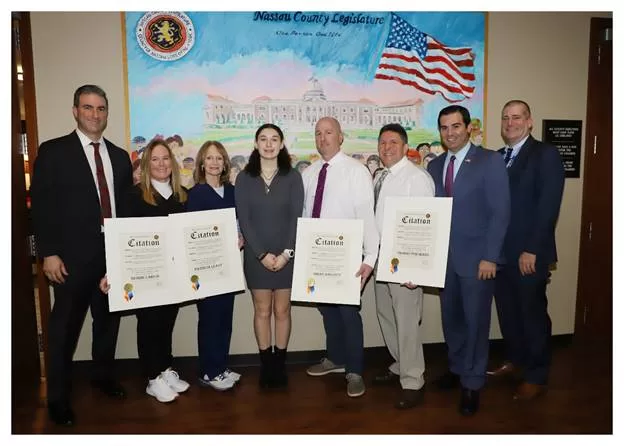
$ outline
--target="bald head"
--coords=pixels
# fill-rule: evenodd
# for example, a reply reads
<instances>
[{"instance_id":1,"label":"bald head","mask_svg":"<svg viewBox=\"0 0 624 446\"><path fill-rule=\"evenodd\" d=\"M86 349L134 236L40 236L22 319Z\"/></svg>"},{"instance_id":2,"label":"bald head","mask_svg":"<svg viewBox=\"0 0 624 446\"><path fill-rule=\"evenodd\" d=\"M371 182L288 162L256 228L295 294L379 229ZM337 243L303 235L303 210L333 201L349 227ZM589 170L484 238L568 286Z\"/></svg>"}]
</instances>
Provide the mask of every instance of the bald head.
<instances>
[{"instance_id":1,"label":"bald head","mask_svg":"<svg viewBox=\"0 0 624 446\"><path fill-rule=\"evenodd\" d=\"M323 159L327 161L334 157L339 151L344 138L342 132L340 124L334 117L322 117L317 123L315 127L315 140L317 150Z\"/></svg>"}]
</instances>

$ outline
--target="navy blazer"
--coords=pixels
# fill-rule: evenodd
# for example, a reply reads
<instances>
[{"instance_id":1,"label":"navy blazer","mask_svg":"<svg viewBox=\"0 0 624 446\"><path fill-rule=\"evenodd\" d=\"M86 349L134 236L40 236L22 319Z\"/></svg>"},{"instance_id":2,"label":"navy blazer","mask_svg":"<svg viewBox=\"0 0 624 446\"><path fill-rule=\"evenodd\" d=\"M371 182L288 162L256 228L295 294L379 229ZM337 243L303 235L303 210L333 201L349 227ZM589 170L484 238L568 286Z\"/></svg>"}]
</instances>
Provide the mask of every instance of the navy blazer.
<instances>
[{"instance_id":1,"label":"navy blazer","mask_svg":"<svg viewBox=\"0 0 624 446\"><path fill-rule=\"evenodd\" d=\"M502 158L497 152L478 147L471 144L455 178L453 186L453 198L448 261L447 268L452 268L458 275L466 277L476 277L478 273L478 265L482 259L501 265L505 260L501 250L509 222L510 210L509 183L505 166ZM428 170L434 180L437 197L446 197L443 182L443 169L447 153L440 155L429 163Z\"/></svg>"},{"instance_id":2,"label":"navy blazer","mask_svg":"<svg viewBox=\"0 0 624 446\"><path fill-rule=\"evenodd\" d=\"M511 199L511 219L504 245L504 252L509 262L516 264L521 253L525 251L536 255L538 260L543 266L557 261L555 238L555 226L559 214L565 179L564 167L558 151L554 146L534 139L530 134L508 170ZM504 153L504 148L498 151Z\"/></svg>"},{"instance_id":3,"label":"navy blazer","mask_svg":"<svg viewBox=\"0 0 624 446\"><path fill-rule=\"evenodd\" d=\"M103 252L100 203L94 178L82 145L76 131L67 135L44 142L40 145L34 167L31 189L33 223L36 238L38 255L42 257L54 255L60 256L64 263L82 264ZM105 138L106 145L112 166L115 202L117 214L124 196L132 184L132 167L127 151L116 146Z\"/></svg>"},{"instance_id":4,"label":"navy blazer","mask_svg":"<svg viewBox=\"0 0 624 446\"><path fill-rule=\"evenodd\" d=\"M235 187L229 183L224 183L224 196L222 197L209 185L205 183L198 183L190 189L186 206L186 211L194 211L213 210L231 208L235 208Z\"/></svg>"}]
</instances>

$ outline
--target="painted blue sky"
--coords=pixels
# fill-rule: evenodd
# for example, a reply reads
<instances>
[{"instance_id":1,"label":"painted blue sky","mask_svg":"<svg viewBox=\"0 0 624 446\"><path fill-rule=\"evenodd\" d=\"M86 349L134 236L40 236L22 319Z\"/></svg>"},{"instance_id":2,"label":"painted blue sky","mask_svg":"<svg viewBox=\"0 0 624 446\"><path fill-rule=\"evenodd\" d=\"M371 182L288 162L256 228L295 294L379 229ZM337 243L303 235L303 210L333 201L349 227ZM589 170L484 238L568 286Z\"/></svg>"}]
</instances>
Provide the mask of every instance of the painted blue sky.
<instances>
[{"instance_id":1,"label":"painted blue sky","mask_svg":"<svg viewBox=\"0 0 624 446\"><path fill-rule=\"evenodd\" d=\"M373 21L383 19L384 24L352 24L332 23L332 18L359 13L306 12L306 18L327 18L327 23L308 23L293 20L295 12L289 12L291 21L254 21L254 12L188 12L196 33L195 45L185 57L173 62L158 61L147 55L136 43L135 27L144 12L126 12L126 30L131 126L132 137L139 133L148 138L157 133L168 135L175 133L194 135L201 133L203 122L202 109L206 94L221 95L235 101L247 103L259 96L289 99L299 98L306 89L309 77L314 76L321 82L329 99L356 100L366 98L379 103L387 103L419 97L426 101L425 125L434 128L437 111L448 103L439 96L425 95L412 88L390 81L374 80L373 76L387 35L390 18L390 12L362 12ZM466 104L476 118L483 115L483 85L485 14L481 13L437 12L395 12L405 20L448 46L471 46L477 56L475 69L478 91Z\"/></svg>"}]
</instances>

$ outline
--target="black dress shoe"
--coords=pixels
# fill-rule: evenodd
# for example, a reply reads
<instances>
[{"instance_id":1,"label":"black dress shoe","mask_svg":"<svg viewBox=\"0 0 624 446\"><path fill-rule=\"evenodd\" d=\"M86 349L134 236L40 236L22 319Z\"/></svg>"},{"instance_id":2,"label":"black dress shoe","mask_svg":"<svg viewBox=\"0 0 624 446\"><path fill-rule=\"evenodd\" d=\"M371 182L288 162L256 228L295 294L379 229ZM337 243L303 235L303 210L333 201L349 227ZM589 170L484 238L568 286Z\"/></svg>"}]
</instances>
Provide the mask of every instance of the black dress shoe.
<instances>
[{"instance_id":1,"label":"black dress shoe","mask_svg":"<svg viewBox=\"0 0 624 446\"><path fill-rule=\"evenodd\" d=\"M373 385L390 385L397 384L401 381L399 375L395 374L387 369L385 371L380 373L374 377L372 381Z\"/></svg>"},{"instance_id":2,"label":"black dress shoe","mask_svg":"<svg viewBox=\"0 0 624 446\"><path fill-rule=\"evenodd\" d=\"M402 389L399 399L395 404L395 408L400 409L407 409L415 407L421 404L424 400L424 387L418 390L410 389Z\"/></svg>"},{"instance_id":3,"label":"black dress shoe","mask_svg":"<svg viewBox=\"0 0 624 446\"><path fill-rule=\"evenodd\" d=\"M436 379L433 383L439 390L450 390L459 387L460 383L460 376L453 373L448 371Z\"/></svg>"},{"instance_id":4,"label":"black dress shoe","mask_svg":"<svg viewBox=\"0 0 624 446\"><path fill-rule=\"evenodd\" d=\"M62 426L72 426L74 423L74 415L69 403L62 401L58 402L48 402L48 411L50 420L56 424Z\"/></svg>"},{"instance_id":5,"label":"black dress shoe","mask_svg":"<svg viewBox=\"0 0 624 446\"><path fill-rule=\"evenodd\" d=\"M99 390L104 394L112 398L119 399L123 399L126 397L126 393L123 387L117 382L113 380L93 380L91 384L95 388Z\"/></svg>"},{"instance_id":6,"label":"black dress shoe","mask_svg":"<svg viewBox=\"0 0 624 446\"><path fill-rule=\"evenodd\" d=\"M460 414L465 416L469 416L473 415L478 411L479 407L479 391L462 388L460 400L459 409Z\"/></svg>"}]
</instances>

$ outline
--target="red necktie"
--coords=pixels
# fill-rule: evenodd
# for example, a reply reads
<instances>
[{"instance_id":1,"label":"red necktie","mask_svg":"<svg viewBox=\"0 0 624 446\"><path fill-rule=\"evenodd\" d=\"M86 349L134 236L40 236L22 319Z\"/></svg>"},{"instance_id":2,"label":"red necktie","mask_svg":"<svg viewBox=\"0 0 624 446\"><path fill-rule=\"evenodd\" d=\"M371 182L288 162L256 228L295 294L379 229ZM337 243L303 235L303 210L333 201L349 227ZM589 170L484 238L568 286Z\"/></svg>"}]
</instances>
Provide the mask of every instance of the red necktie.
<instances>
[{"instance_id":1,"label":"red necktie","mask_svg":"<svg viewBox=\"0 0 624 446\"><path fill-rule=\"evenodd\" d=\"M454 162L456 158L454 155L451 158L446 170L445 183L445 191L447 196L451 198L453 191L453 186L454 178L453 180L454 170Z\"/></svg>"},{"instance_id":2,"label":"red necktie","mask_svg":"<svg viewBox=\"0 0 624 446\"><path fill-rule=\"evenodd\" d=\"M319 173L314 201L312 214L312 218L319 218L320 216L321 209L323 198L324 189L327 171L328 163L324 163Z\"/></svg>"},{"instance_id":3,"label":"red necktie","mask_svg":"<svg viewBox=\"0 0 624 446\"><path fill-rule=\"evenodd\" d=\"M110 218L112 217L110 196L108 186L107 184L102 161L99 151L100 143L92 142L91 144L94 148L94 152L96 168L96 174L100 198L101 208L101 213L102 223L104 218Z\"/></svg>"}]
</instances>

